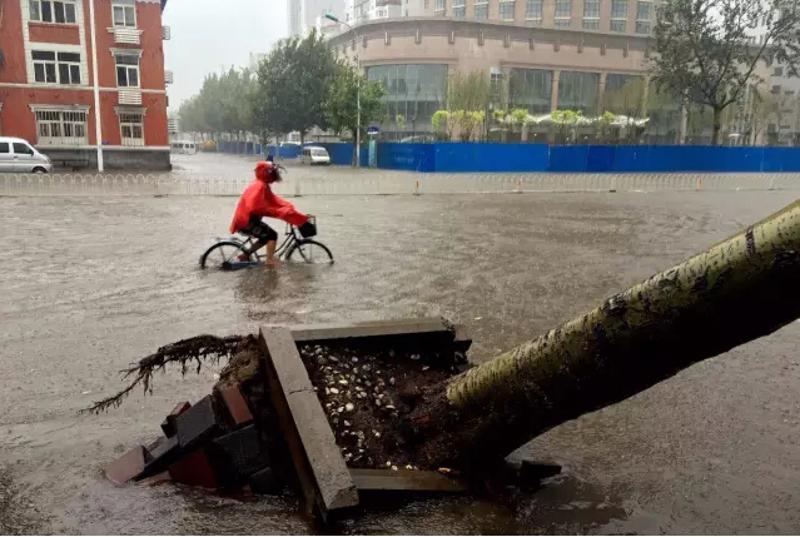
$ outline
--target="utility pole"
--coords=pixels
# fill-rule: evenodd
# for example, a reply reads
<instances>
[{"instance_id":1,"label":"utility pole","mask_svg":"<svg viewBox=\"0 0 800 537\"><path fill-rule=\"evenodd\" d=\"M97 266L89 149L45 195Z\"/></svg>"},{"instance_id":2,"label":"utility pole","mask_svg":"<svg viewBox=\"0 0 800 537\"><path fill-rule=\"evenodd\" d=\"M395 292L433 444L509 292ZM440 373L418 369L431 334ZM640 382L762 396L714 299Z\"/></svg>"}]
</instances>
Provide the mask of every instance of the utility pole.
<instances>
[{"instance_id":1,"label":"utility pole","mask_svg":"<svg viewBox=\"0 0 800 537\"><path fill-rule=\"evenodd\" d=\"M327 13L323 16L332 21L345 26L353 31L356 44L356 53L355 58L357 69L357 113L356 138L356 167L360 167L360 155L361 137L360 133L361 129L361 115L360 92L361 71L358 47L358 34L355 28L349 24L340 20L332 14Z\"/></svg>"},{"instance_id":2,"label":"utility pole","mask_svg":"<svg viewBox=\"0 0 800 537\"><path fill-rule=\"evenodd\" d=\"M102 132L99 89L98 70L98 61L96 31L95 8L95 0L89 0L89 9L92 55L94 106L96 143L98 172L104 172L104 161L102 145Z\"/></svg>"}]
</instances>

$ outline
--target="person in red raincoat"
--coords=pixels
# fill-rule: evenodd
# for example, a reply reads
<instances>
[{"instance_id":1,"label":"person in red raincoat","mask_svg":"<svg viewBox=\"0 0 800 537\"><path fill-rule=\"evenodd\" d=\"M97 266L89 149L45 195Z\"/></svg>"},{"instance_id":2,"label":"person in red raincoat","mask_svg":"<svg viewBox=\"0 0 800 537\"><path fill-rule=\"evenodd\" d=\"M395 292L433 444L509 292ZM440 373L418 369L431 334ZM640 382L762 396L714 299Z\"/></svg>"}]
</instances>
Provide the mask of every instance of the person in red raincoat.
<instances>
[{"instance_id":1,"label":"person in red raincoat","mask_svg":"<svg viewBox=\"0 0 800 537\"><path fill-rule=\"evenodd\" d=\"M259 161L255 168L255 179L246 187L239 200L230 227L230 233L242 232L258 239L251 250L252 254L265 245L267 254L266 266L276 266L280 263L274 257L278 235L276 231L261 220L265 217L269 217L283 220L299 228L304 237L313 236L316 231L308 216L298 211L292 203L273 193L269 185L282 180L279 169L275 164L269 161Z\"/></svg>"}]
</instances>

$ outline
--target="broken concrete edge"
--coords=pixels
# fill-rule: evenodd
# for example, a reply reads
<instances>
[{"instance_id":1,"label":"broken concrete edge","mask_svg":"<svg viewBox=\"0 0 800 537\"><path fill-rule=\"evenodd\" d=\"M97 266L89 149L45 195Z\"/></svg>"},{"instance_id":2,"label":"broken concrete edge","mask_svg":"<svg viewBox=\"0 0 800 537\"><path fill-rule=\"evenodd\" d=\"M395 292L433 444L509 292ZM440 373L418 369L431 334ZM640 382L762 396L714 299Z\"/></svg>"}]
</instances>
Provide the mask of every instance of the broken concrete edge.
<instances>
[{"instance_id":1,"label":"broken concrete edge","mask_svg":"<svg viewBox=\"0 0 800 537\"><path fill-rule=\"evenodd\" d=\"M370 491L378 492L383 491L387 492L400 491L413 492L462 493L468 490L467 484L459 479L452 478L435 471L413 470L356 469L350 469L351 476L360 493Z\"/></svg>"},{"instance_id":2,"label":"broken concrete edge","mask_svg":"<svg viewBox=\"0 0 800 537\"><path fill-rule=\"evenodd\" d=\"M329 512L356 507L359 503L358 493L317 395L314 389L291 332L288 328L276 327L261 327L259 336L263 349L264 371L267 377L280 428L289 449L294 467L307 504L313 504L322 519L327 520Z\"/></svg>"},{"instance_id":3,"label":"broken concrete edge","mask_svg":"<svg viewBox=\"0 0 800 537\"><path fill-rule=\"evenodd\" d=\"M345 324L326 324L293 326L289 328L296 343L308 343L312 342L316 344L340 340L382 338L397 336L408 336L412 335L420 337L431 336L440 338L446 342L452 342L455 336L455 329L442 318L414 318L385 321L375 321Z\"/></svg>"}]
</instances>

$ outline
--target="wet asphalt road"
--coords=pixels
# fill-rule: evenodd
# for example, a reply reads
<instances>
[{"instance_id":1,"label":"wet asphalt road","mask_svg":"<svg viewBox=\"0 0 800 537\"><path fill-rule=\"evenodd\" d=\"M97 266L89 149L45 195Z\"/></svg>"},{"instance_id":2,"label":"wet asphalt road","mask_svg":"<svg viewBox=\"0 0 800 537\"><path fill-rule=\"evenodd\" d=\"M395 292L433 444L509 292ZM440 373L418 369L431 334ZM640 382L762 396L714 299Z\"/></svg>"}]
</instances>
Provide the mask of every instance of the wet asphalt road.
<instances>
[{"instance_id":1,"label":"wet asphalt road","mask_svg":"<svg viewBox=\"0 0 800 537\"><path fill-rule=\"evenodd\" d=\"M470 358L480 362L597 304L601 299L679 261L794 200L792 192L644 194L550 194L306 197L296 200L302 209L318 215L322 239L338 257L333 267L286 267L274 273L258 269L236 273L202 273L196 260L216 235L224 235L236 199L207 197L0 197L0 358L0 532L129 533L304 533L312 530L286 500L263 499L243 502L207 496L174 486L115 488L101 477L101 466L134 444L154 438L163 415L179 400L196 400L210 391L214 368L182 378L176 372L157 379L153 396L134 395L119 409L99 417L76 415L78 410L121 386L117 371L166 343L202 333L225 334L255 331L261 323L303 323L443 315L466 325L476 340ZM794 323L775 334L695 366L638 396L560 427L531 442L523 452L563 464L565 471L536 492L524 495L515 509L468 498L419 501L343 524L342 531L364 533L519 533L560 532L795 533L800 531L800 354L800 324Z\"/></svg>"}]
</instances>

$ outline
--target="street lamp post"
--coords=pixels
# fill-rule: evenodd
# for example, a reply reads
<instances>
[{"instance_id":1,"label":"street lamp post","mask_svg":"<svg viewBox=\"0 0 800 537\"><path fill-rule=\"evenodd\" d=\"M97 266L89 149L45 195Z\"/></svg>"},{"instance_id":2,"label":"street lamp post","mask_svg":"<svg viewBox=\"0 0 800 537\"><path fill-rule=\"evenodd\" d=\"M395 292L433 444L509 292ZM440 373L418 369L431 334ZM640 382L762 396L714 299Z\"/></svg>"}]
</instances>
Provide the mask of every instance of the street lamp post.
<instances>
[{"instance_id":1,"label":"street lamp post","mask_svg":"<svg viewBox=\"0 0 800 537\"><path fill-rule=\"evenodd\" d=\"M357 68L357 113L356 138L356 167L360 167L360 155L361 137L360 133L361 123L360 88L361 73L358 49L358 35L354 27L347 23L338 19L335 15L327 13L323 16L332 21L345 26L354 32L354 36L356 41L356 53L355 57Z\"/></svg>"}]
</instances>

